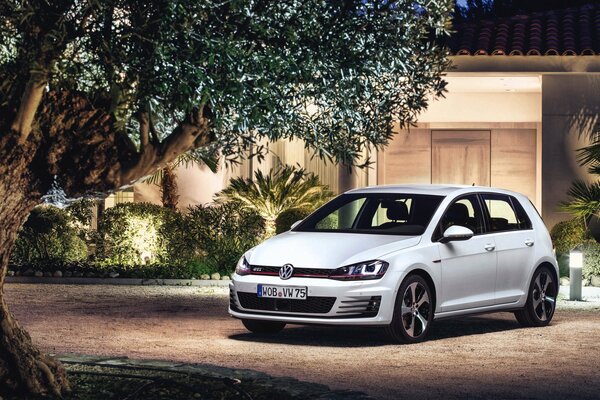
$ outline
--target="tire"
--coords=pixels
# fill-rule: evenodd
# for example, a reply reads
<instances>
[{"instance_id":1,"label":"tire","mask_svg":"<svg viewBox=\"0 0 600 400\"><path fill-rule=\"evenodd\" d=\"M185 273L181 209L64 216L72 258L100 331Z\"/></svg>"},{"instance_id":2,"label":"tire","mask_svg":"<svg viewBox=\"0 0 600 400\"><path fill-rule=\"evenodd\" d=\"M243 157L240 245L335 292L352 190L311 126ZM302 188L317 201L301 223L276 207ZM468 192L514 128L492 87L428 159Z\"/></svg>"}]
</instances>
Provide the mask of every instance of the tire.
<instances>
[{"instance_id":1,"label":"tire","mask_svg":"<svg viewBox=\"0 0 600 400\"><path fill-rule=\"evenodd\" d=\"M528 327L539 327L548 325L552 320L555 309L558 290L558 284L554 272L549 267L543 266L536 270L529 285L527 301L523 309L519 310L514 313L517 320L521 325Z\"/></svg>"},{"instance_id":2,"label":"tire","mask_svg":"<svg viewBox=\"0 0 600 400\"><path fill-rule=\"evenodd\" d=\"M253 333L260 334L274 334L280 332L286 326L285 322L272 321L268 321L249 319L242 319L242 322L246 329Z\"/></svg>"},{"instance_id":3,"label":"tire","mask_svg":"<svg viewBox=\"0 0 600 400\"><path fill-rule=\"evenodd\" d=\"M394 307L392 322L387 328L387 333L395 342L404 343L417 343L425 340L433 321L434 311L433 294L429 285L420 275L409 275L400 286Z\"/></svg>"}]
</instances>

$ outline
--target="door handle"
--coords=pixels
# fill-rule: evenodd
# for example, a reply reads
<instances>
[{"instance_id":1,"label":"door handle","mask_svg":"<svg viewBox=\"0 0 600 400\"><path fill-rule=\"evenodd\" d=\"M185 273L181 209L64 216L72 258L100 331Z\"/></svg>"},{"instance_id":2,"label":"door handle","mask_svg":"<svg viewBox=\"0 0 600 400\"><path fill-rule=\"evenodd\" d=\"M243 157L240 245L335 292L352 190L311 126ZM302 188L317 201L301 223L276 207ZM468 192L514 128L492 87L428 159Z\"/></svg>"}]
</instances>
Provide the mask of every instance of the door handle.
<instances>
[{"instance_id":1,"label":"door handle","mask_svg":"<svg viewBox=\"0 0 600 400\"><path fill-rule=\"evenodd\" d=\"M486 244L485 243L484 247L486 251L493 251L495 249L495 245L490 243Z\"/></svg>"},{"instance_id":2,"label":"door handle","mask_svg":"<svg viewBox=\"0 0 600 400\"><path fill-rule=\"evenodd\" d=\"M534 245L534 241L530 239L526 239L524 242L526 246L530 247Z\"/></svg>"}]
</instances>

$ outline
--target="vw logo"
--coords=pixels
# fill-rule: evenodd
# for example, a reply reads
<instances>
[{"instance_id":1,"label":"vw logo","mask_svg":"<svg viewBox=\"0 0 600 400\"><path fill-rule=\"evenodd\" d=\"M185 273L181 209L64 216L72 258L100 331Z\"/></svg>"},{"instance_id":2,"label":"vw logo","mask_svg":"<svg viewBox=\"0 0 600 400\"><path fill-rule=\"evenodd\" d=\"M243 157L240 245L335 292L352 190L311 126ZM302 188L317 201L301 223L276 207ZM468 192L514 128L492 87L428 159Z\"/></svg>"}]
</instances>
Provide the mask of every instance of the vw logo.
<instances>
[{"instance_id":1,"label":"vw logo","mask_svg":"<svg viewBox=\"0 0 600 400\"><path fill-rule=\"evenodd\" d=\"M282 280L286 280L291 278L293 274L294 270L294 269L293 265L289 264L285 264L284 266L280 268L279 272L279 276Z\"/></svg>"}]
</instances>

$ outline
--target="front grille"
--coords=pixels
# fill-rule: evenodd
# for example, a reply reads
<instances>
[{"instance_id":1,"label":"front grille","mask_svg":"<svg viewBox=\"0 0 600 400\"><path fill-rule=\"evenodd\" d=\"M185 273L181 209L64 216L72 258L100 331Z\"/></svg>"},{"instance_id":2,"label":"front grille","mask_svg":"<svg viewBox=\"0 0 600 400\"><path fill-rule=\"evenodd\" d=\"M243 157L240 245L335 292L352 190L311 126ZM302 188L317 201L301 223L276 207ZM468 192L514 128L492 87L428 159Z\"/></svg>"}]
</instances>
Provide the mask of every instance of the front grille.
<instances>
[{"instance_id":1,"label":"front grille","mask_svg":"<svg viewBox=\"0 0 600 400\"><path fill-rule=\"evenodd\" d=\"M306 300L288 299L263 298L258 297L256 293L236 292L241 305L244 309L268 311L277 311L291 313L322 314L328 313L331 309L336 301L336 297L321 297L309 296Z\"/></svg>"},{"instance_id":2,"label":"front grille","mask_svg":"<svg viewBox=\"0 0 600 400\"><path fill-rule=\"evenodd\" d=\"M327 278L336 270L334 269L303 268L294 268L294 271L292 277L300 277L323 278ZM281 267L263 266L251 265L251 274L256 275L268 275L277 276Z\"/></svg>"}]
</instances>

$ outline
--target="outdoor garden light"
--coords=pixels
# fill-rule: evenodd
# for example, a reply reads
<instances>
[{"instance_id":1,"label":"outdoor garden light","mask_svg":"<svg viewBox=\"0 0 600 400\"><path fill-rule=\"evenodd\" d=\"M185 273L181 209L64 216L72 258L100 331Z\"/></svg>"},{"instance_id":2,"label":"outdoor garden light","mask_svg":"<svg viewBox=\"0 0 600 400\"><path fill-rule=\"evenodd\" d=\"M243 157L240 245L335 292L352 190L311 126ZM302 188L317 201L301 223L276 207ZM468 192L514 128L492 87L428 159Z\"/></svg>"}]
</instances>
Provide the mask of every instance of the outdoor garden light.
<instances>
[{"instance_id":1,"label":"outdoor garden light","mask_svg":"<svg viewBox=\"0 0 600 400\"><path fill-rule=\"evenodd\" d=\"M569 257L569 261L570 293L570 300L582 301L582 276L583 258L583 254L581 250L576 248L570 251Z\"/></svg>"}]
</instances>

